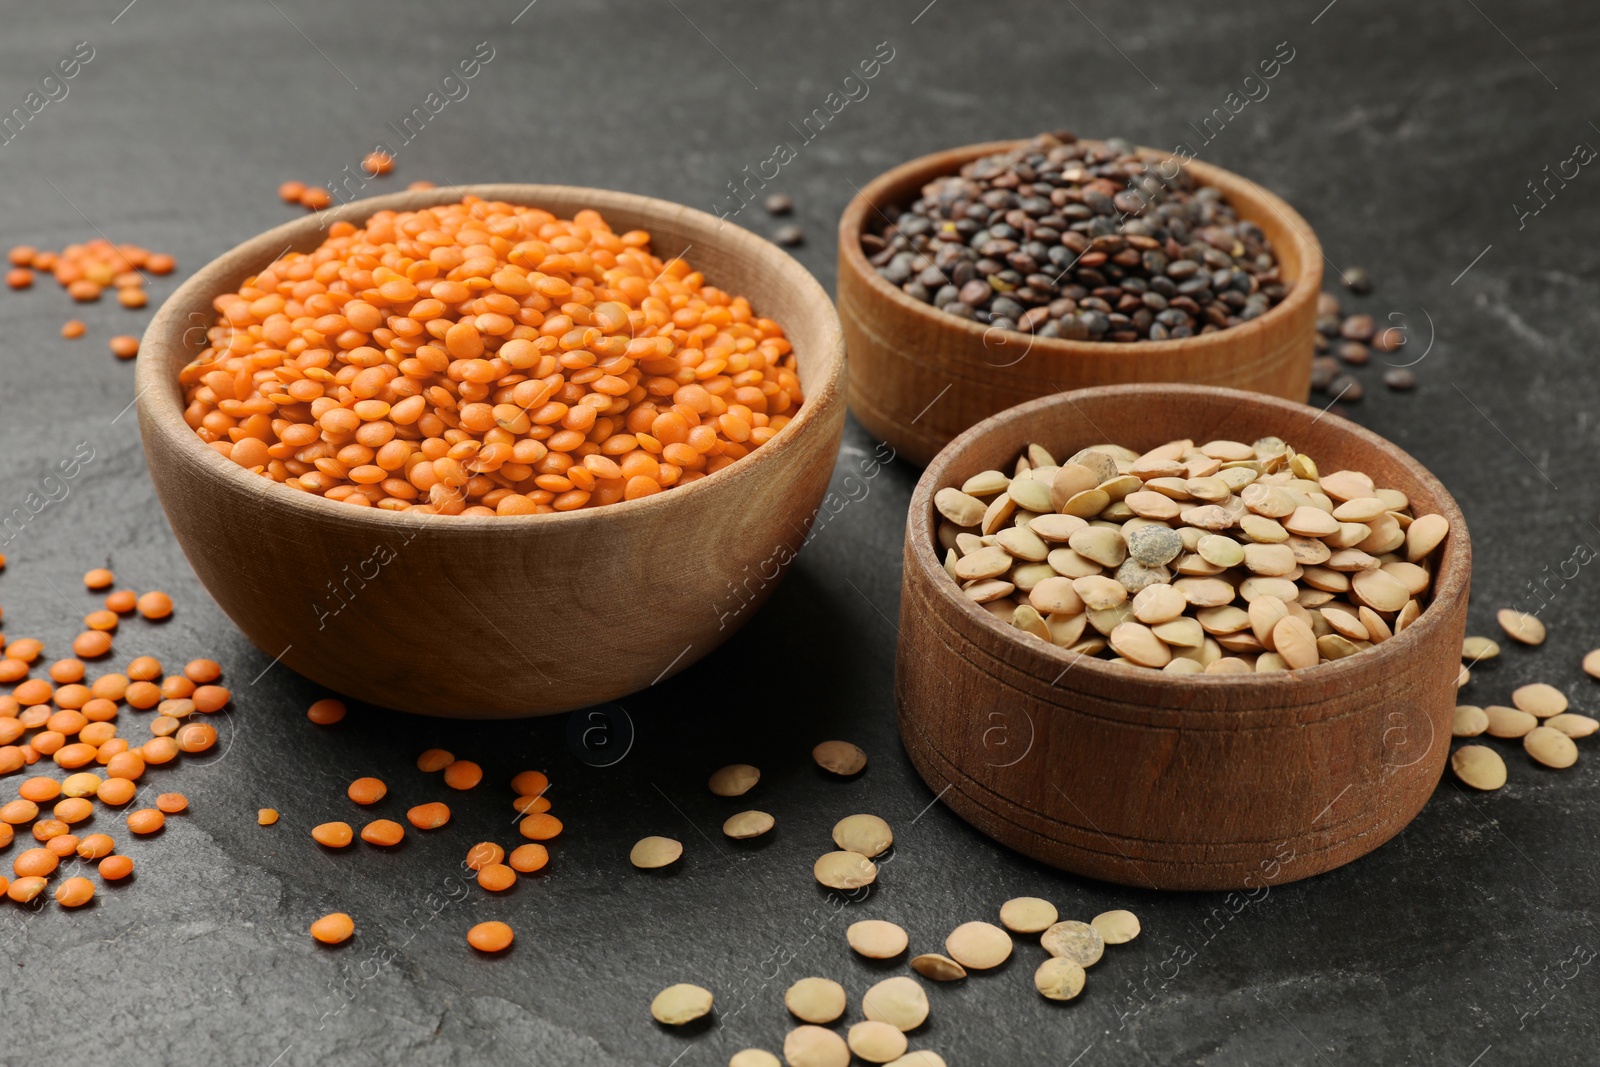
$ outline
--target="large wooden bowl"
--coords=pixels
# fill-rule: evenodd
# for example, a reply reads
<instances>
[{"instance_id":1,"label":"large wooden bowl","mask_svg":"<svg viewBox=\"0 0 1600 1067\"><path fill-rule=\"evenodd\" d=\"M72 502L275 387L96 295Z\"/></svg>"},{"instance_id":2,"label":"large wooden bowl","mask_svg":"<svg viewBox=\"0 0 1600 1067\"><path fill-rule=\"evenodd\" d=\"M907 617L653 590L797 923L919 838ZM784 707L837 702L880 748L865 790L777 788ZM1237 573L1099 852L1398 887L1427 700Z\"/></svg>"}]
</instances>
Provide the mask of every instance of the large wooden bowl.
<instances>
[{"instance_id":1,"label":"large wooden bowl","mask_svg":"<svg viewBox=\"0 0 1600 1067\"><path fill-rule=\"evenodd\" d=\"M912 498L905 544L896 692L903 743L920 774L956 813L996 840L1048 864L1121 884L1168 889L1257 889L1329 870L1369 852L1399 832L1419 811L1439 781L1448 755L1470 578L1471 550L1462 514L1443 486L1409 455L1367 430L1309 407L1235 390L1181 385L1134 385L1087 389L1036 400L984 421L953 441L924 472ZM959 592L936 556L934 492L986 469L1007 469L1025 444L1035 440L1059 456L1104 440L1109 432L1121 444L1143 450L1176 438L1253 440L1275 434L1328 470L1357 469L1408 495L1416 513L1437 512L1450 521L1430 600L1418 620L1391 639L1348 658L1293 672L1257 675L1173 675L1077 654L1017 635Z\"/></svg>"},{"instance_id":2,"label":"large wooden bowl","mask_svg":"<svg viewBox=\"0 0 1600 1067\"><path fill-rule=\"evenodd\" d=\"M1038 338L958 318L912 298L881 277L862 252L859 240L880 207L909 204L931 179L954 174L969 161L1015 147L1020 142L994 142L953 149L912 160L875 178L846 207L839 226L838 306L852 365L848 404L864 427L913 463L925 464L951 439L983 418L1042 395L1105 384L1141 382L1184 382L1245 389L1303 402L1309 394L1317 299L1321 284L1323 255L1312 229L1287 203L1248 179L1195 160L1184 165L1199 184L1218 187L1240 216L1260 226L1272 244L1285 279L1293 283L1287 297L1260 317L1230 329L1183 339L1118 343ZM1167 159L1169 154L1141 149L1152 160Z\"/></svg>"},{"instance_id":3,"label":"large wooden bowl","mask_svg":"<svg viewBox=\"0 0 1600 1067\"><path fill-rule=\"evenodd\" d=\"M645 688L703 658L749 619L771 591L798 549L828 484L843 431L844 352L838 319L825 291L801 265L774 245L703 212L645 197L585 188L510 184L407 192L367 199L273 229L234 248L193 275L158 311L144 338L137 373L139 419L150 472L172 527L200 579L228 615L264 653L330 689L394 709L459 717L507 717L546 714L587 706ZM420 516L351 507L284 487L245 470L209 449L185 423L177 373L202 347L215 296L233 290L288 249L312 250L335 218L360 223L379 209L405 210L457 200L465 193L545 208L565 218L584 208L598 209L616 230L648 229L658 256L682 254L716 286L747 296L759 313L781 323L793 343L805 396L798 417L749 456L700 481L643 499L569 513L495 518Z\"/></svg>"}]
</instances>

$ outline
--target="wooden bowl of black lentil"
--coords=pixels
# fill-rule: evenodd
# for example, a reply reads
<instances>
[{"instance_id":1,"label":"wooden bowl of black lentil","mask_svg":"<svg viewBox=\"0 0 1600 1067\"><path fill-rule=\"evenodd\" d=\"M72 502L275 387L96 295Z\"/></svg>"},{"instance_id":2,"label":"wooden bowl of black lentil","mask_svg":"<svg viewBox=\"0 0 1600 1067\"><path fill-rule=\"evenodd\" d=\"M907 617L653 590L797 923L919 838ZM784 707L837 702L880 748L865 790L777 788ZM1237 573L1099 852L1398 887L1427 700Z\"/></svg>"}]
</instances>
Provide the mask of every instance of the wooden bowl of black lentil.
<instances>
[{"instance_id":1,"label":"wooden bowl of black lentil","mask_svg":"<svg viewBox=\"0 0 1600 1067\"><path fill-rule=\"evenodd\" d=\"M848 404L865 427L917 464L926 464L952 438L988 416L1038 396L1096 385L1145 382L1182 382L1244 389L1302 402L1308 397L1323 254L1313 230L1287 203L1248 179L1211 165L1116 141L1069 141L1063 136L965 146L912 160L872 180L848 205L840 222L838 304L851 366Z\"/></svg>"}]
</instances>

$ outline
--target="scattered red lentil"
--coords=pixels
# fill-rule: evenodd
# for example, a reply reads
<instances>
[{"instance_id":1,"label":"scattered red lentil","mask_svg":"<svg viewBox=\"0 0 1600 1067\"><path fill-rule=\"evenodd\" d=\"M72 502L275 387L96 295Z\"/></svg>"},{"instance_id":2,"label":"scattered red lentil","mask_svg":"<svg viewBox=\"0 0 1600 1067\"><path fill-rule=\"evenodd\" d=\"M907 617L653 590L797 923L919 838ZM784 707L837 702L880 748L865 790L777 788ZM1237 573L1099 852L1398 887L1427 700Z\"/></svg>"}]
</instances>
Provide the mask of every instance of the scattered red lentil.
<instances>
[{"instance_id":1,"label":"scattered red lentil","mask_svg":"<svg viewBox=\"0 0 1600 1067\"><path fill-rule=\"evenodd\" d=\"M97 798L103 803L113 806L121 806L131 801L138 789L131 780L119 778L111 778L104 781L97 791Z\"/></svg>"},{"instance_id":2,"label":"scattered red lentil","mask_svg":"<svg viewBox=\"0 0 1600 1067\"><path fill-rule=\"evenodd\" d=\"M193 754L207 751L215 745L218 738L217 730L208 723L191 723L181 727L176 736L177 745L180 751Z\"/></svg>"},{"instance_id":3,"label":"scattered red lentil","mask_svg":"<svg viewBox=\"0 0 1600 1067\"><path fill-rule=\"evenodd\" d=\"M153 681L162 677L163 672L160 662L153 657L147 656L140 656L131 661L126 672L127 677L134 681Z\"/></svg>"},{"instance_id":4,"label":"scattered red lentil","mask_svg":"<svg viewBox=\"0 0 1600 1067\"><path fill-rule=\"evenodd\" d=\"M37 817L39 810L37 803L24 799L17 799L0 806L0 821L12 825L19 825L30 822Z\"/></svg>"},{"instance_id":5,"label":"scattered red lentil","mask_svg":"<svg viewBox=\"0 0 1600 1067\"><path fill-rule=\"evenodd\" d=\"M505 851L503 847L493 842L480 842L469 849L465 862L467 867L475 871L480 871L490 865L499 863L505 858Z\"/></svg>"},{"instance_id":6,"label":"scattered red lentil","mask_svg":"<svg viewBox=\"0 0 1600 1067\"><path fill-rule=\"evenodd\" d=\"M57 798L61 792L61 784L56 779L45 776L37 776L29 778L22 782L18 789L19 796L23 799L37 803L49 802Z\"/></svg>"},{"instance_id":7,"label":"scattered red lentil","mask_svg":"<svg viewBox=\"0 0 1600 1067\"><path fill-rule=\"evenodd\" d=\"M25 268L15 268L8 271L6 275L6 284L13 289L24 289L32 286L34 279L34 272Z\"/></svg>"},{"instance_id":8,"label":"scattered red lentil","mask_svg":"<svg viewBox=\"0 0 1600 1067\"><path fill-rule=\"evenodd\" d=\"M59 863L59 859L45 848L30 848L19 853L13 860L13 873L22 877L36 876L45 878L55 871Z\"/></svg>"},{"instance_id":9,"label":"scattered red lentil","mask_svg":"<svg viewBox=\"0 0 1600 1067\"><path fill-rule=\"evenodd\" d=\"M528 815L519 823L519 832L526 838L537 841L543 841L553 839L561 833L563 825L557 817L544 813Z\"/></svg>"},{"instance_id":10,"label":"scattered red lentil","mask_svg":"<svg viewBox=\"0 0 1600 1067\"><path fill-rule=\"evenodd\" d=\"M350 938L354 931L354 924L350 915L335 911L313 922L309 928L312 938L325 944L339 944Z\"/></svg>"},{"instance_id":11,"label":"scattered red lentil","mask_svg":"<svg viewBox=\"0 0 1600 1067\"><path fill-rule=\"evenodd\" d=\"M187 698L193 695L197 688L194 682L182 674L165 677L160 684L160 691L163 698L168 700L172 699Z\"/></svg>"},{"instance_id":12,"label":"scattered red lentil","mask_svg":"<svg viewBox=\"0 0 1600 1067\"><path fill-rule=\"evenodd\" d=\"M93 803L82 797L69 797L58 802L53 809L53 813L57 819L70 825L83 821L93 814Z\"/></svg>"},{"instance_id":13,"label":"scattered red lentil","mask_svg":"<svg viewBox=\"0 0 1600 1067\"><path fill-rule=\"evenodd\" d=\"M132 858L122 855L111 855L100 861L98 868L99 873L103 881L116 881L128 877L132 873L134 865Z\"/></svg>"},{"instance_id":14,"label":"scattered red lentil","mask_svg":"<svg viewBox=\"0 0 1600 1067\"><path fill-rule=\"evenodd\" d=\"M353 829L348 823L336 821L320 824L311 830L311 835L319 844L332 848L342 848L349 845L353 839Z\"/></svg>"},{"instance_id":15,"label":"scattered red lentil","mask_svg":"<svg viewBox=\"0 0 1600 1067\"><path fill-rule=\"evenodd\" d=\"M46 843L45 847L53 854L60 858L65 858L76 853L79 843L79 838L69 833L65 833L58 836L51 837Z\"/></svg>"},{"instance_id":16,"label":"scattered red lentil","mask_svg":"<svg viewBox=\"0 0 1600 1067\"><path fill-rule=\"evenodd\" d=\"M437 829L447 824L451 817L451 811L446 804L439 802L430 802L410 808L407 812L407 819L415 827L425 830Z\"/></svg>"},{"instance_id":17,"label":"scattered red lentil","mask_svg":"<svg viewBox=\"0 0 1600 1067\"><path fill-rule=\"evenodd\" d=\"M184 667L184 675L193 682L202 685L213 683L221 677L222 671L220 666L216 661L208 659L196 659L191 661Z\"/></svg>"},{"instance_id":18,"label":"scattered red lentil","mask_svg":"<svg viewBox=\"0 0 1600 1067\"><path fill-rule=\"evenodd\" d=\"M188 809L188 801L184 794L173 792L159 794L155 803L160 812L171 814L180 813Z\"/></svg>"},{"instance_id":19,"label":"scattered red lentil","mask_svg":"<svg viewBox=\"0 0 1600 1067\"><path fill-rule=\"evenodd\" d=\"M363 506L446 514L511 515L570 510L644 496L715 473L774 436L798 409L801 392L790 344L776 323L755 317L747 301L712 287L682 259L663 261L649 253L647 232L614 233L593 210L559 221L547 211L469 199L407 214L380 211L361 229L335 222L320 250L289 254L216 303L221 317L208 346L181 374L190 426L219 452L292 488Z\"/></svg>"},{"instance_id":20,"label":"scattered red lentil","mask_svg":"<svg viewBox=\"0 0 1600 1067\"><path fill-rule=\"evenodd\" d=\"M175 741L168 737L156 737L144 743L139 752L146 764L153 764L160 765L170 762L177 757L180 751Z\"/></svg>"},{"instance_id":21,"label":"scattered red lentil","mask_svg":"<svg viewBox=\"0 0 1600 1067\"><path fill-rule=\"evenodd\" d=\"M542 772L535 770L526 770L516 775L511 782L511 788L520 796L535 796L540 795L548 788L549 782L547 776Z\"/></svg>"},{"instance_id":22,"label":"scattered red lentil","mask_svg":"<svg viewBox=\"0 0 1600 1067\"><path fill-rule=\"evenodd\" d=\"M501 863L492 863L479 870L477 877L478 884L486 890L493 892L501 892L511 888L516 883L516 873L509 867Z\"/></svg>"},{"instance_id":23,"label":"scattered red lentil","mask_svg":"<svg viewBox=\"0 0 1600 1067\"><path fill-rule=\"evenodd\" d=\"M130 832L141 835L146 835L154 833L162 829L165 821L165 816L161 811L154 809L140 809L127 816L126 823Z\"/></svg>"},{"instance_id":24,"label":"scattered red lentil","mask_svg":"<svg viewBox=\"0 0 1600 1067\"><path fill-rule=\"evenodd\" d=\"M124 359L131 359L137 356L139 349L139 338L129 335L118 335L111 338L109 342L110 349L117 358ZM131 289L119 291L119 301L126 302L126 298L121 294L135 292Z\"/></svg>"},{"instance_id":25,"label":"scattered red lentil","mask_svg":"<svg viewBox=\"0 0 1600 1067\"><path fill-rule=\"evenodd\" d=\"M32 831L34 838L42 843L46 843L56 837L64 835L70 832L68 823L56 818L40 819L33 824Z\"/></svg>"},{"instance_id":26,"label":"scattered red lentil","mask_svg":"<svg viewBox=\"0 0 1600 1067\"><path fill-rule=\"evenodd\" d=\"M86 572L83 577L83 581L86 588L96 591L110 587L114 582L114 573L107 568L95 568Z\"/></svg>"},{"instance_id":27,"label":"scattered red lentil","mask_svg":"<svg viewBox=\"0 0 1600 1067\"><path fill-rule=\"evenodd\" d=\"M140 595L137 599L136 606L138 612L147 619L156 620L162 619L171 615L173 606L170 596L164 592L152 591Z\"/></svg>"},{"instance_id":28,"label":"scattered red lentil","mask_svg":"<svg viewBox=\"0 0 1600 1067\"><path fill-rule=\"evenodd\" d=\"M77 339L83 337L87 330L86 325L79 320L69 320L61 327L61 336L66 339Z\"/></svg>"},{"instance_id":29,"label":"scattered red lentil","mask_svg":"<svg viewBox=\"0 0 1600 1067\"><path fill-rule=\"evenodd\" d=\"M112 649L112 637L104 631L89 630L79 634L74 640L72 646L74 653L78 656L85 658L97 658L106 654Z\"/></svg>"},{"instance_id":30,"label":"scattered red lentil","mask_svg":"<svg viewBox=\"0 0 1600 1067\"><path fill-rule=\"evenodd\" d=\"M425 751L419 756L416 764L419 770L430 773L442 770L455 762L455 757L447 750L434 748Z\"/></svg>"},{"instance_id":31,"label":"scattered red lentil","mask_svg":"<svg viewBox=\"0 0 1600 1067\"><path fill-rule=\"evenodd\" d=\"M362 828L360 836L365 841L371 844L381 846L397 846L404 838L404 829L399 823L385 819L378 819L368 823Z\"/></svg>"},{"instance_id":32,"label":"scattered red lentil","mask_svg":"<svg viewBox=\"0 0 1600 1067\"><path fill-rule=\"evenodd\" d=\"M362 161L362 166L369 177L374 177L392 172L394 168L394 160L390 154L380 151L375 151L368 154Z\"/></svg>"},{"instance_id":33,"label":"scattered red lentil","mask_svg":"<svg viewBox=\"0 0 1600 1067\"><path fill-rule=\"evenodd\" d=\"M105 607L120 614L126 614L135 610L137 602L137 594L130 590L118 590L108 595L104 600Z\"/></svg>"},{"instance_id":34,"label":"scattered red lentil","mask_svg":"<svg viewBox=\"0 0 1600 1067\"><path fill-rule=\"evenodd\" d=\"M44 877L36 876L27 876L18 878L11 882L6 892L7 897L16 903L29 903L47 888L47 882Z\"/></svg>"},{"instance_id":35,"label":"scattered red lentil","mask_svg":"<svg viewBox=\"0 0 1600 1067\"><path fill-rule=\"evenodd\" d=\"M74 908L82 906L90 902L94 895L94 886L88 879L80 876L75 876L64 880L55 892L55 900L63 907Z\"/></svg>"},{"instance_id":36,"label":"scattered red lentil","mask_svg":"<svg viewBox=\"0 0 1600 1067\"><path fill-rule=\"evenodd\" d=\"M463 791L472 789L481 782L483 775L482 769L475 761L457 760L444 769L443 777L446 784L454 789Z\"/></svg>"},{"instance_id":37,"label":"scattered red lentil","mask_svg":"<svg viewBox=\"0 0 1600 1067\"><path fill-rule=\"evenodd\" d=\"M88 860L99 859L111 854L115 847L113 839L108 835L100 833L88 835L80 840L76 850L79 857Z\"/></svg>"},{"instance_id":38,"label":"scattered red lentil","mask_svg":"<svg viewBox=\"0 0 1600 1067\"><path fill-rule=\"evenodd\" d=\"M436 188L436 183L428 180L417 180L408 184L407 189L413 191L418 191Z\"/></svg>"},{"instance_id":39,"label":"scattered red lentil","mask_svg":"<svg viewBox=\"0 0 1600 1067\"><path fill-rule=\"evenodd\" d=\"M504 922L488 921L473 926L466 935L469 945L480 952L491 953L503 951L511 945L514 938L513 929Z\"/></svg>"},{"instance_id":40,"label":"scattered red lentil","mask_svg":"<svg viewBox=\"0 0 1600 1067\"><path fill-rule=\"evenodd\" d=\"M346 717L347 709L343 702L333 698L324 698L313 703L307 711L307 716L310 721L318 725L332 725L341 721Z\"/></svg>"},{"instance_id":41,"label":"scattered red lentil","mask_svg":"<svg viewBox=\"0 0 1600 1067\"><path fill-rule=\"evenodd\" d=\"M283 183L279 186L278 195L285 203L298 204L306 189L305 183L299 181L291 180Z\"/></svg>"},{"instance_id":42,"label":"scattered red lentil","mask_svg":"<svg viewBox=\"0 0 1600 1067\"><path fill-rule=\"evenodd\" d=\"M533 873L545 867L548 862L548 851L545 846L535 843L529 843L518 847L512 851L507 862L512 869L522 873Z\"/></svg>"},{"instance_id":43,"label":"scattered red lentil","mask_svg":"<svg viewBox=\"0 0 1600 1067\"><path fill-rule=\"evenodd\" d=\"M279 814L277 810L272 808L261 808L258 812L258 825L265 826L273 825L279 821Z\"/></svg>"},{"instance_id":44,"label":"scattered red lentil","mask_svg":"<svg viewBox=\"0 0 1600 1067\"><path fill-rule=\"evenodd\" d=\"M332 200L330 194L326 189L314 186L309 186L302 192L299 202L309 210L315 211L324 209L331 205Z\"/></svg>"},{"instance_id":45,"label":"scattered red lentil","mask_svg":"<svg viewBox=\"0 0 1600 1067\"><path fill-rule=\"evenodd\" d=\"M193 690L193 699L196 710L209 714L219 711L226 706L231 697L231 691L224 687L213 685L203 685Z\"/></svg>"},{"instance_id":46,"label":"scattered red lentil","mask_svg":"<svg viewBox=\"0 0 1600 1067\"><path fill-rule=\"evenodd\" d=\"M361 777L351 783L347 790L347 794L352 801L364 806L376 803L386 795L387 791L386 784L376 777Z\"/></svg>"}]
</instances>

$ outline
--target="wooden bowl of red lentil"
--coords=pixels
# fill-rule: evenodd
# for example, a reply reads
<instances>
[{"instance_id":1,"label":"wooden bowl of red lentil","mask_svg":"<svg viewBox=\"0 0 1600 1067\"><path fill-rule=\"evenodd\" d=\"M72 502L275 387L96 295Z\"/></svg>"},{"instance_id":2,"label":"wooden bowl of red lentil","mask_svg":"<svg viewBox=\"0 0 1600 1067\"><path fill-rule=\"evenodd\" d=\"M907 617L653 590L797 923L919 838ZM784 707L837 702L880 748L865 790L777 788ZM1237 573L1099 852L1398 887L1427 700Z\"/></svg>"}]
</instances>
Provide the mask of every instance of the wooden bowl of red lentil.
<instances>
[{"instance_id":1,"label":"wooden bowl of red lentil","mask_svg":"<svg viewBox=\"0 0 1600 1067\"><path fill-rule=\"evenodd\" d=\"M1471 571L1471 547L1464 519L1446 488L1416 460L1375 433L1309 406L1228 388L1153 384L1098 387L1040 398L989 418L958 437L929 464L912 497L905 539L896 694L901 736L914 767L951 809L987 835L1035 859L1076 873L1140 888L1261 891L1351 862L1400 833L1433 794L1449 755ZM934 494L986 470L1007 469L1031 441L1064 455L1106 441L1108 434L1137 451L1180 438L1252 440L1275 435L1327 470L1353 469L1406 494L1415 513L1443 515L1451 530L1434 565L1431 598L1414 621L1392 637L1351 656L1298 670L1240 674L1177 674L1095 658L1023 635L965 595L941 565Z\"/></svg>"},{"instance_id":2,"label":"wooden bowl of red lentil","mask_svg":"<svg viewBox=\"0 0 1600 1067\"><path fill-rule=\"evenodd\" d=\"M1290 292L1260 317L1223 330L1182 338L1115 343L1036 336L957 317L911 297L881 276L862 250L862 236L881 220L879 208L910 203L930 181L958 173L965 164L1027 143L1004 141L958 147L910 160L872 179L848 204L839 222L838 305L852 366L848 404L862 424L912 463L925 464L956 435L985 418L1037 397L1068 390L1116 383L1181 382L1245 389L1303 402L1309 394L1317 298L1321 285L1323 258L1319 241L1307 223L1289 204L1249 179L1195 159L1182 166L1199 186L1217 188L1242 219L1258 225L1272 245ZM1175 158L1169 153L1140 148L1139 154L1154 164Z\"/></svg>"},{"instance_id":3,"label":"wooden bowl of red lentil","mask_svg":"<svg viewBox=\"0 0 1600 1067\"><path fill-rule=\"evenodd\" d=\"M788 569L825 494L843 432L844 347L838 319L826 294L806 269L772 244L701 211L626 193L562 186L493 185L405 192L347 204L251 238L195 273L157 312L144 338L138 364L138 410L149 469L172 528L204 586L263 653L334 691L407 712L481 718L550 714L604 702L653 685L706 656L752 616ZM486 208L460 231L470 247L441 271L491 247L537 281L570 267L590 292L543 301L548 318L517 312L492 357L497 378L468 396L476 364L443 326L407 318L444 282L416 263L357 256L294 281L293 258L399 213L461 205L464 196L515 207ZM522 262L513 254L547 230L512 228L526 206L565 220L593 211L628 245L669 261L655 280L627 279L575 245L542 244ZM332 441L379 445L328 411L356 406L350 393L393 400L361 413L412 443L406 465L363 477L388 446L329 452L292 468L298 489L279 482L299 441L332 426ZM361 393L360 368L387 362L460 396L427 410L450 421L412 433L399 414L405 390ZM592 369L566 347L535 349L546 335L514 326L557 321L581 295L593 307L590 322L627 335L610 348L598 331L589 335L602 363ZM632 391L594 405L608 428L579 424L565 466L550 467L566 427L603 366ZM515 278L483 277L467 264L476 324L489 331L488 292L528 292ZM717 431L662 446L675 423L625 421L655 400L651 419L703 405L694 426ZM669 332L682 343L647 350L636 364L678 358L692 372L622 370L645 334ZM310 392L276 395L276 418L258 417L262 368L292 368L277 379ZM513 400L528 413L563 408L561 422L529 427L499 405ZM674 295L659 314L648 299L693 287L698 326L679 319L684 303ZM328 311L315 296L354 278L334 308L342 322L319 334ZM404 302L380 329L356 300L383 305L378 293ZM640 297L630 320L594 300L626 292ZM512 396L514 388L553 365L552 387ZM460 446L471 454L461 485L448 476ZM271 280L294 303L258 304ZM434 376L412 365L449 347ZM410 487L384 475L411 477L414 463L432 473ZM598 255L622 247L610 236L590 239ZM489 401L496 405L481 435L471 429ZM684 354L692 329L704 351ZM654 445L654 468L634 454ZM641 388L673 379L660 397ZM606 228L583 215L584 235ZM712 358L748 368L735 375ZM444 445L420 459L429 439Z\"/></svg>"}]
</instances>

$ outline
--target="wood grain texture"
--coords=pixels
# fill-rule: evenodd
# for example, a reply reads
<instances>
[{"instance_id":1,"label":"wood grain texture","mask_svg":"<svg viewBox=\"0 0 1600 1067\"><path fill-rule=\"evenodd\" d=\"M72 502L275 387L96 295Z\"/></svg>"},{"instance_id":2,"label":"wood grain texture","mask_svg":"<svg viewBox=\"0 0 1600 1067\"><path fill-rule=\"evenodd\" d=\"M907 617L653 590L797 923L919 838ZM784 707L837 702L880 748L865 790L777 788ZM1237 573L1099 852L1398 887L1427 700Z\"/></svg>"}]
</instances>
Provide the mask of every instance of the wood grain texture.
<instances>
[{"instance_id":1,"label":"wood grain texture","mask_svg":"<svg viewBox=\"0 0 1600 1067\"><path fill-rule=\"evenodd\" d=\"M1113 383L1184 382L1245 389L1303 402L1309 394L1317 295L1321 286L1323 255L1312 229L1288 204L1250 180L1196 160L1185 165L1198 183L1218 187L1242 218L1260 225L1273 245L1291 289L1286 299L1257 319L1217 333L1160 342L1099 343L1037 338L956 318L912 298L883 279L861 251L860 238L877 206L910 203L930 179L955 173L968 161L1014 147L1019 142L994 142L953 149L912 160L874 179L850 202L842 216L839 231L838 304L852 367L848 404L862 424L912 462L925 465L951 439L980 420L1019 403L1056 392ZM1169 155L1141 149L1153 161Z\"/></svg>"},{"instance_id":2,"label":"wood grain texture","mask_svg":"<svg viewBox=\"0 0 1600 1067\"><path fill-rule=\"evenodd\" d=\"M958 814L994 839L1053 866L1121 884L1166 889L1252 889L1303 878L1349 862L1387 841L1413 818L1437 786L1448 755L1471 568L1471 550L1464 519L1445 487L1399 448L1350 422L1299 404L1235 390L1182 385L1133 385L1088 389L1036 400L986 420L954 440L924 472L912 497L905 546L896 693L903 743L922 777ZM934 492L988 468L1008 469L1023 446L1035 440L1060 456L1105 440L1106 431L1127 447L1144 450L1177 438L1253 440L1275 434L1312 457L1323 472L1356 468L1409 495L1416 513L1438 512L1452 529L1437 557L1432 599L1416 622L1385 643L1349 658L1290 673L1236 676L1174 676L1079 655L1024 638L963 596L944 572L936 552Z\"/></svg>"},{"instance_id":3,"label":"wood grain texture","mask_svg":"<svg viewBox=\"0 0 1600 1067\"><path fill-rule=\"evenodd\" d=\"M264 653L332 690L399 710L461 717L509 717L553 713L603 702L652 685L703 658L749 619L783 576L826 491L843 430L844 349L837 316L819 283L789 255L747 231L681 205L622 193L562 186L487 185L392 194L357 202L277 228L242 244L195 273L160 309L144 336L137 372L139 421L150 472L172 528L197 575L225 612ZM794 345L805 399L797 418L751 455L703 480L644 499L562 514L489 518L428 516L360 509L282 487L219 456L185 425L177 372L201 350L214 295L233 290L288 248L311 251L332 221L459 200L463 193L545 208L565 218L584 208L598 209L616 230L648 229L657 256L682 254L716 286L747 296L758 313L780 322Z\"/></svg>"}]
</instances>

